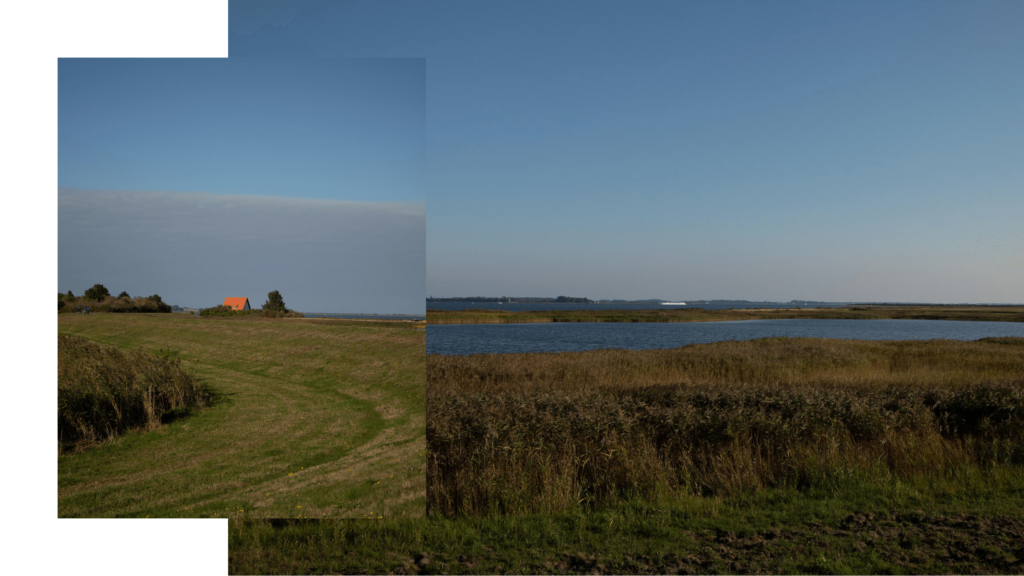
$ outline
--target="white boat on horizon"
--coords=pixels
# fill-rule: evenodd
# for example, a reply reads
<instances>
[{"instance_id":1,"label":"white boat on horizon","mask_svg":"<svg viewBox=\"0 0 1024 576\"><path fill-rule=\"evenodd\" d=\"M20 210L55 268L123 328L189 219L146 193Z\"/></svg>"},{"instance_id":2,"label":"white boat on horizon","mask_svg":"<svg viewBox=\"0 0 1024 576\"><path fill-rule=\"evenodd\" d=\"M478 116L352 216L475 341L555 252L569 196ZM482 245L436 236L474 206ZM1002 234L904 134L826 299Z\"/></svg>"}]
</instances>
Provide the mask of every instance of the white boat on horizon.
<instances>
[{"instance_id":1,"label":"white boat on horizon","mask_svg":"<svg viewBox=\"0 0 1024 576\"><path fill-rule=\"evenodd\" d=\"M684 302L662 302L662 305L686 305L686 303Z\"/></svg>"}]
</instances>

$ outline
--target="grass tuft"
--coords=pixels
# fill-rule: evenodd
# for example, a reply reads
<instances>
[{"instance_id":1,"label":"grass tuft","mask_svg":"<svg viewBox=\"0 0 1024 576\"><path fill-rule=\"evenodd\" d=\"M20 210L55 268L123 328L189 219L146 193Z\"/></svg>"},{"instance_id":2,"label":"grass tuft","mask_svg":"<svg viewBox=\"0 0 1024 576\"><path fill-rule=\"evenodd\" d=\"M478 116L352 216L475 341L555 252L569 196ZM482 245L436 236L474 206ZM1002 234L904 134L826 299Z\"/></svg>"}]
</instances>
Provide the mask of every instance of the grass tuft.
<instances>
[{"instance_id":1,"label":"grass tuft","mask_svg":"<svg viewBox=\"0 0 1024 576\"><path fill-rule=\"evenodd\" d=\"M131 429L147 430L159 427L163 419L176 417L207 405L209 394L196 376L183 368L180 361L172 356L125 350L92 342L76 336L58 335L58 427L59 451L79 452L121 435Z\"/></svg>"}]
</instances>

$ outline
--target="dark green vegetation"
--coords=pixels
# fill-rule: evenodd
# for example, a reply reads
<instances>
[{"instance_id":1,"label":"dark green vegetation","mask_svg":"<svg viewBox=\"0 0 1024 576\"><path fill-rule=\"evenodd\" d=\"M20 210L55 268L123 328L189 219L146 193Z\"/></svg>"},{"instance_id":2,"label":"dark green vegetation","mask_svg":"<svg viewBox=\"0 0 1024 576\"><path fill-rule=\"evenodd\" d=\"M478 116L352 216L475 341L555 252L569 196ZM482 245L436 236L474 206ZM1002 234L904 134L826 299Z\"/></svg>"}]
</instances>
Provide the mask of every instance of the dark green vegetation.
<instances>
[{"instance_id":1,"label":"dark green vegetation","mask_svg":"<svg viewBox=\"0 0 1024 576\"><path fill-rule=\"evenodd\" d=\"M257 316L269 318L305 318L305 316L301 313L290 310L284 311L278 311L265 309L235 310L232 307L224 305L219 305L215 307L203 309L200 313L200 317L242 317Z\"/></svg>"},{"instance_id":2,"label":"dark green vegetation","mask_svg":"<svg viewBox=\"0 0 1024 576\"><path fill-rule=\"evenodd\" d=\"M88 300L98 301L110 296L109 290L101 284L96 284L91 288L86 290L83 296Z\"/></svg>"},{"instance_id":3,"label":"dark green vegetation","mask_svg":"<svg viewBox=\"0 0 1024 576\"><path fill-rule=\"evenodd\" d=\"M160 426L162 420L175 418L205 406L209 396L193 373L183 368L179 359L138 351L124 351L115 347L95 343L74 336L58 335L58 435L59 453L66 451L81 451L117 437L128 430L151 430Z\"/></svg>"},{"instance_id":4,"label":"dark green vegetation","mask_svg":"<svg viewBox=\"0 0 1024 576\"><path fill-rule=\"evenodd\" d=\"M261 309L265 311L282 312L287 312L287 309L282 296L277 290L268 293L268 297Z\"/></svg>"},{"instance_id":5,"label":"dark green vegetation","mask_svg":"<svg viewBox=\"0 0 1024 576\"><path fill-rule=\"evenodd\" d=\"M840 340L774 338L698 345L670 350L608 350L553 354L514 354L428 357L428 512L446 515L525 514L569 510L584 502L604 506L627 500L716 495L734 496L765 487L805 487L839 475L882 481L924 473L953 474L962 469L1024 466L1024 338L1002 338L974 342L952 341L865 342Z\"/></svg>"},{"instance_id":6,"label":"dark green vegetation","mask_svg":"<svg viewBox=\"0 0 1024 576\"><path fill-rule=\"evenodd\" d=\"M219 318L230 318L256 316L263 316L259 311L251 310L235 310L230 306L226 306L222 304L211 308L207 308L198 314L204 318L216 317Z\"/></svg>"},{"instance_id":7,"label":"dark green vegetation","mask_svg":"<svg viewBox=\"0 0 1024 576\"><path fill-rule=\"evenodd\" d=\"M623 502L604 508L581 505L570 511L549 514L470 516L449 518L438 515L415 519L296 521L232 520L229 526L229 572L233 574L326 573L355 574L479 574L502 573L539 574L688 574L744 573L819 574L991 574L1024 572L1024 493L1020 475L1004 469L986 472L975 470L948 477L926 475L880 483L837 477L808 488L768 488L738 497L683 497L654 502Z\"/></svg>"},{"instance_id":8,"label":"dark green vegetation","mask_svg":"<svg viewBox=\"0 0 1024 576\"><path fill-rule=\"evenodd\" d=\"M310 518L423 516L425 507L425 334L399 322L366 324L315 319L210 318L173 314L60 314L57 332L117 348L128 355L142 352L174 360L210 391L209 407L145 432L130 431L96 449L58 456L58 516L63 517L155 517Z\"/></svg>"},{"instance_id":9,"label":"dark green vegetation","mask_svg":"<svg viewBox=\"0 0 1024 576\"><path fill-rule=\"evenodd\" d=\"M1024 322L1024 307L1002 306L856 306L841 308L796 309L745 309L707 310L696 308L678 309L628 310L585 310L512 312L501 310L477 309L454 311L427 309L427 324L518 323L573 322L673 322L726 321L768 319L922 319Z\"/></svg>"},{"instance_id":10,"label":"dark green vegetation","mask_svg":"<svg viewBox=\"0 0 1024 576\"><path fill-rule=\"evenodd\" d=\"M131 298L123 291L121 296L114 297L107 294L97 297L89 297L97 294L94 288L87 291L82 297L74 297L70 291L66 294L59 294L58 301L58 313L75 313L87 305L90 309L90 313L171 313L171 306L164 303L159 295ZM105 287L102 292L106 291Z\"/></svg>"}]
</instances>

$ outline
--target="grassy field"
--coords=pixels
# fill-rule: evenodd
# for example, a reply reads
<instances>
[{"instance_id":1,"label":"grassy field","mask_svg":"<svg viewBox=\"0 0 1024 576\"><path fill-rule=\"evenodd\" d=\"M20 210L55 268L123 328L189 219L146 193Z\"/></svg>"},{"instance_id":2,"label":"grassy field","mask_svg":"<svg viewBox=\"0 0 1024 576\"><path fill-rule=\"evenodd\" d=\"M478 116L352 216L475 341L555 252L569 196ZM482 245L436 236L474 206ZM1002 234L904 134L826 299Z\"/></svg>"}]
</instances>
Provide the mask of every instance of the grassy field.
<instances>
[{"instance_id":1,"label":"grassy field","mask_svg":"<svg viewBox=\"0 0 1024 576\"><path fill-rule=\"evenodd\" d=\"M502 310L474 309L457 311L427 310L427 323L433 324L520 323L575 322L693 322L771 319L923 319L1024 322L1024 307L1015 306L858 306L856 307L804 309L745 309L707 310L696 308L680 309L628 310L583 310L510 312Z\"/></svg>"},{"instance_id":2,"label":"grassy field","mask_svg":"<svg viewBox=\"0 0 1024 576\"><path fill-rule=\"evenodd\" d=\"M768 489L741 497L689 497L661 503L634 502L598 509L582 507L563 513L449 518L437 515L417 519L293 521L238 520L229 525L229 574L731 574L1021 574L1024 570L1024 500L1019 475L974 474L943 480L924 478L892 481L884 485L848 482L803 489Z\"/></svg>"},{"instance_id":3,"label":"grassy field","mask_svg":"<svg viewBox=\"0 0 1024 576\"><path fill-rule=\"evenodd\" d=\"M243 573L1024 573L1024 338L994 338L981 341L876 342L773 338L755 341L703 344L672 350L631 351L615 350L552 354L428 356L428 517L416 519L297 522L241 519L229 525L230 572Z\"/></svg>"},{"instance_id":4,"label":"grassy field","mask_svg":"<svg viewBox=\"0 0 1024 576\"><path fill-rule=\"evenodd\" d=\"M410 323L365 323L312 319L209 318L172 314L66 314L58 317L58 332L127 351L144 352L180 361L211 393L208 408L145 432L131 432L91 450L58 456L58 516L67 517L389 518L423 516L425 504L425 333L408 328Z\"/></svg>"}]
</instances>

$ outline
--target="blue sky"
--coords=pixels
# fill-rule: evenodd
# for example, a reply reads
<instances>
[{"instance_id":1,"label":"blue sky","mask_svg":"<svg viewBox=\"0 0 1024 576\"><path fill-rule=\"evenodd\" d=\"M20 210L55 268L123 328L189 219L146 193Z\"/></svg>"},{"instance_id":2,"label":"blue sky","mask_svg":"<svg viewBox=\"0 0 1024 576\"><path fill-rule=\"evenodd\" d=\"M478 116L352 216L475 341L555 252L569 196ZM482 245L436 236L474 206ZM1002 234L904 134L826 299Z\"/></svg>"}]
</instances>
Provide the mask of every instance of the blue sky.
<instances>
[{"instance_id":1,"label":"blue sky","mask_svg":"<svg viewBox=\"0 0 1024 576\"><path fill-rule=\"evenodd\" d=\"M435 296L568 294L596 298L700 298L1016 302L1024 292L1024 242L1014 241L1024 225L1024 69L1024 4L1017 2L563 2L460 1L292 2L289 22L230 34L230 58L297 56L427 58L427 293ZM993 235L1011 239L994 252L980 239Z\"/></svg>"},{"instance_id":2,"label":"blue sky","mask_svg":"<svg viewBox=\"0 0 1024 576\"><path fill-rule=\"evenodd\" d=\"M268 292L279 289L289 307L304 312L423 313L425 262L425 61L421 59L63 59L59 60L58 217L58 291L79 294L96 283L134 295L160 294L165 303L210 308L229 296L248 296L254 306L262 305Z\"/></svg>"}]
</instances>

